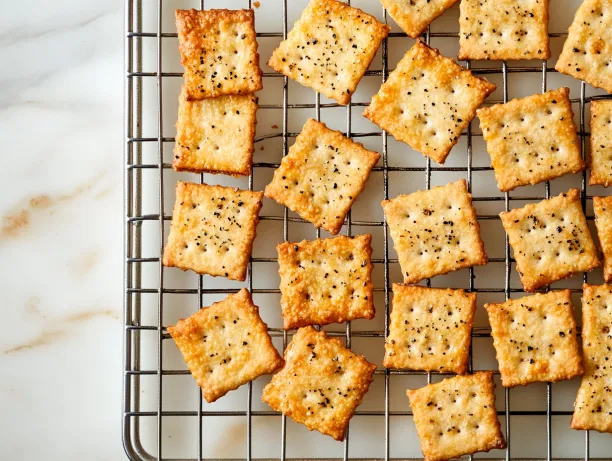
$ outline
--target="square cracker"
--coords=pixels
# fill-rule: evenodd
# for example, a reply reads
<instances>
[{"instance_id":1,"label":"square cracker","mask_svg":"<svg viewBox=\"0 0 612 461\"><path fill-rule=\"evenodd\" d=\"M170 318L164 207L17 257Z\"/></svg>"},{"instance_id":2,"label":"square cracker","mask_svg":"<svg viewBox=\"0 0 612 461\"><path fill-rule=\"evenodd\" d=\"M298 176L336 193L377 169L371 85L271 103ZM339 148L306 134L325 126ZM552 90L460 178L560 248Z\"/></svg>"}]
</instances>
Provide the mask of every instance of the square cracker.
<instances>
[{"instance_id":1,"label":"square cracker","mask_svg":"<svg viewBox=\"0 0 612 461\"><path fill-rule=\"evenodd\" d=\"M548 38L549 0L463 0L460 5L460 19L459 48L458 60L515 60L546 59L550 58L549 37Z\"/></svg>"},{"instance_id":2,"label":"square cracker","mask_svg":"<svg viewBox=\"0 0 612 461\"><path fill-rule=\"evenodd\" d=\"M564 44L563 49L555 66L557 71L587 82L596 87L605 89L608 93L612 93L612 63L610 59L612 52L612 6L608 0L584 0L577 12L568 32L568 36Z\"/></svg>"},{"instance_id":3,"label":"square cracker","mask_svg":"<svg viewBox=\"0 0 612 461\"><path fill-rule=\"evenodd\" d=\"M438 163L443 164L451 149L457 142L461 133L475 116L476 110L495 89L495 85L474 76L471 72L456 64L454 60L440 55L437 49L430 48L419 40L405 55L373 98L363 115L398 140L405 143Z\"/></svg>"},{"instance_id":4,"label":"square cracker","mask_svg":"<svg viewBox=\"0 0 612 461\"><path fill-rule=\"evenodd\" d=\"M587 226L587 222L581 206L579 189L573 189L558 196L506 212L500 214L502 224L509 238L509 242L513 249L516 267L525 291L531 292L543 286L570 276L577 272L586 272L600 266L596 249Z\"/></svg>"},{"instance_id":5,"label":"square cracker","mask_svg":"<svg viewBox=\"0 0 612 461\"><path fill-rule=\"evenodd\" d=\"M179 101L176 141L174 152L173 168L177 171L220 173L235 175L248 175L251 169L256 125L257 98L253 94L223 96L197 101L187 101L184 86Z\"/></svg>"},{"instance_id":6,"label":"square cracker","mask_svg":"<svg viewBox=\"0 0 612 461\"><path fill-rule=\"evenodd\" d=\"M571 379L583 373L582 357L578 346L576 324L573 313L570 290L558 290L543 294L539 293L518 299L511 299L501 304L485 304L492 330L492 335L503 386L510 387L536 382L554 382Z\"/></svg>"},{"instance_id":7,"label":"square cracker","mask_svg":"<svg viewBox=\"0 0 612 461\"><path fill-rule=\"evenodd\" d=\"M365 149L362 144L354 142L337 131L327 128L324 123L309 119L275 172L272 182L265 187L265 196L272 199L296 212L303 218L314 224L317 228L321 227L333 234L338 234L343 224L344 218L354 202L363 189L372 169L379 159L380 154Z\"/></svg>"},{"instance_id":8,"label":"square cracker","mask_svg":"<svg viewBox=\"0 0 612 461\"><path fill-rule=\"evenodd\" d=\"M590 127L591 131L590 140L590 144L591 150L589 158L590 175L589 180L589 185L602 185L608 188L612 183L612 134L611 130L612 118L612 100L597 100L591 101L590 108Z\"/></svg>"},{"instance_id":9,"label":"square cracker","mask_svg":"<svg viewBox=\"0 0 612 461\"><path fill-rule=\"evenodd\" d=\"M476 306L476 293L467 293L461 289L445 289L393 284L393 307L390 318L390 331L385 344L384 366L388 368L402 368L414 370L449 372L463 374L467 371L471 334Z\"/></svg>"},{"instance_id":10,"label":"square cracker","mask_svg":"<svg viewBox=\"0 0 612 461\"><path fill-rule=\"evenodd\" d=\"M311 325L322 325L363 318L371 320L374 316L371 252L371 234L352 237L341 236L297 243L287 242L277 245L280 279L281 301L284 329L291 329Z\"/></svg>"},{"instance_id":11,"label":"square cracker","mask_svg":"<svg viewBox=\"0 0 612 461\"><path fill-rule=\"evenodd\" d=\"M383 201L382 205L404 277L404 283L416 283L424 279L475 265L483 265L488 262L479 233L479 226L465 180L460 180L453 183L406 195L400 195L393 199Z\"/></svg>"},{"instance_id":12,"label":"square cracker","mask_svg":"<svg viewBox=\"0 0 612 461\"><path fill-rule=\"evenodd\" d=\"M603 273L605 282L612 282L612 196L604 197L593 197L593 206L595 217L595 223L599 240L603 255Z\"/></svg>"},{"instance_id":13,"label":"square cracker","mask_svg":"<svg viewBox=\"0 0 612 461\"><path fill-rule=\"evenodd\" d=\"M407 35L413 38L418 37L427 27L431 22L456 3L458 0L381 0L382 4L389 14Z\"/></svg>"},{"instance_id":14,"label":"square cracker","mask_svg":"<svg viewBox=\"0 0 612 461\"><path fill-rule=\"evenodd\" d=\"M499 189L503 191L510 191L517 187L553 179L569 173L576 173L585 169L585 164L581 156L579 141L574 122L568 88L561 88L505 103L478 109L477 113L492 163Z\"/></svg>"},{"instance_id":15,"label":"square cracker","mask_svg":"<svg viewBox=\"0 0 612 461\"><path fill-rule=\"evenodd\" d=\"M176 200L173 212L170 232L163 256L163 264L167 266L178 267L184 270L190 269L200 274L208 274L214 276L224 276L234 280L245 280L248 262L251 252L263 196L262 192L246 191L228 187L178 182L176 186Z\"/></svg>"},{"instance_id":16,"label":"square cracker","mask_svg":"<svg viewBox=\"0 0 612 461\"><path fill-rule=\"evenodd\" d=\"M408 396L425 461L444 461L467 454L505 448L506 444L501 431L495 404L493 372L484 371L472 374L445 379L439 383L431 384L419 389L407 390Z\"/></svg>"},{"instance_id":17,"label":"square cracker","mask_svg":"<svg viewBox=\"0 0 612 461\"><path fill-rule=\"evenodd\" d=\"M612 338L612 285L592 285L584 284L583 288L582 307L582 345L585 364L585 373L576 397L575 408L571 424L572 428L582 430L594 430L612 433L612 368L611 364Z\"/></svg>"},{"instance_id":18,"label":"square cracker","mask_svg":"<svg viewBox=\"0 0 612 461\"><path fill-rule=\"evenodd\" d=\"M343 105L347 105L359 82L369 66L381 42L388 34L390 28L363 11L336 0L311 0L287 37L274 51L268 63L270 67L303 85L315 90Z\"/></svg>"},{"instance_id":19,"label":"square cracker","mask_svg":"<svg viewBox=\"0 0 612 461\"><path fill-rule=\"evenodd\" d=\"M189 369L201 388L204 398L209 402L213 402L227 393L262 375L272 373L283 366L284 362L273 345L265 323L260 319L258 307L254 305L249 291L244 288L237 293L228 296L223 300L200 310L188 318L180 320L175 326L166 328L181 352Z\"/></svg>"},{"instance_id":20,"label":"square cracker","mask_svg":"<svg viewBox=\"0 0 612 461\"><path fill-rule=\"evenodd\" d=\"M253 10L198 10L176 10L176 23L178 34L181 63L185 69L184 74L187 100L197 100L224 95L252 93L262 89L262 74L259 64Z\"/></svg>"},{"instance_id":21,"label":"square cracker","mask_svg":"<svg viewBox=\"0 0 612 461\"><path fill-rule=\"evenodd\" d=\"M306 426L310 430L316 430L339 441L344 440L344 434L350 420L370 386L376 366L370 363L362 356L355 354L345 347L341 339L328 337L323 331L319 332L310 326L298 330L285 352L285 365L272 379L263 391L262 400L275 410Z\"/></svg>"}]
</instances>

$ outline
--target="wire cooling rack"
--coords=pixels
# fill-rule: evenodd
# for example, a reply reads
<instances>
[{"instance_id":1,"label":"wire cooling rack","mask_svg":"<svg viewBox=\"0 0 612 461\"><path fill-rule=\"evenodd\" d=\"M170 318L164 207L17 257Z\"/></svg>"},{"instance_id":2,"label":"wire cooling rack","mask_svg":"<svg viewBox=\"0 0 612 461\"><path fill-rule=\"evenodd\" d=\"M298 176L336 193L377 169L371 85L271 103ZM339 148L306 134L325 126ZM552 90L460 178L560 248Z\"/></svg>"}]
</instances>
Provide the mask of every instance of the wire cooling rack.
<instances>
[{"instance_id":1,"label":"wire cooling rack","mask_svg":"<svg viewBox=\"0 0 612 461\"><path fill-rule=\"evenodd\" d=\"M237 401L238 408L220 408L203 403L199 390L189 404L180 403L167 380L190 374L167 357L168 335L164 327L178 319L181 313L172 313L174 299L194 298L184 316L238 288L210 278L183 274L189 285L171 288L161 260L174 184L171 165L165 161L175 139L165 135L165 127L174 125L175 119L164 116L164 90L168 81L179 82L183 73L166 70L167 53L176 53L176 33L164 31L162 26L173 27L173 8L209 7L209 2L126 0L125 31L125 220L124 224L125 302L122 439L129 459L205 459L209 458L266 459L306 458L312 444L334 443L314 437L301 427L288 436L289 420L268 408L254 409L258 395L252 382L245 386ZM380 198L389 199L392 181L407 183L408 191L431 187L434 174L447 173L466 178L470 192L478 182L474 175L493 172L489 166L473 165L476 151L482 151L482 136L471 123L450 155L461 164L438 167L414 152L407 154L420 165L391 166L389 145L394 141L383 130L354 130L353 109L367 106L369 97L344 108L333 102L321 102L320 96L310 90L310 102L289 102L289 79L275 72L264 72L264 89L272 82L283 82L276 86L273 103L260 103L259 122L268 110L282 112L276 131L257 135L254 167L244 187L253 190L255 171L267 171L269 176L297 133L290 129L289 111L299 111L320 121L322 110L334 109L334 120L344 119L338 128L382 154L381 164L372 173L382 175ZM523 458L552 460L567 455L574 459L604 459L612 454L612 438L584 432L577 448L576 431L569 431L569 420L576 386L561 395L566 406L559 410L553 403L553 384L547 383L538 404L512 409L511 394L519 393L518 402L523 402L521 391L498 388L497 407L509 448L475 456L510 460L515 451ZM361 459L412 459L420 456L417 439L402 435L413 425L407 401L400 405L392 402L391 381L414 376L413 388L442 378L441 374L379 368L374 377L380 388L378 404L357 411L350 428L362 417L371 417L356 439L349 428L341 450L315 452L318 458L346 459L357 456ZM400 280L392 275L396 263L384 216L378 219L354 219L350 211L342 231L348 234L381 230L375 237L382 241L382 257L372 259L381 280L376 283L378 317L385 316L378 329L354 329L350 322L325 331L332 335L344 337L347 347L353 346L353 339L378 338L376 354L382 357L382 343L388 332L391 282ZM512 82L532 76L539 78L539 91L546 92L551 74L560 77L545 61L512 63L487 62L477 68L467 61L463 64L475 73L496 81L499 89L486 103L507 102ZM523 290L512 283L514 270L508 239L498 225L504 253L488 260L504 268L500 271L483 272L479 276L485 283L476 283L475 269L461 271L461 287L487 295L498 295L499 302ZM473 198L481 224L499 220L498 212L551 196L551 186L548 182L541 188L521 188L512 193L475 193ZM390 42L398 46L400 55L412 45L402 32L392 32L383 43L365 78L379 78L373 92L390 74ZM587 148L587 106L591 100L605 97L580 82L572 82L579 95L572 91L583 157ZM230 416L242 420L239 458L233 441L212 455L208 454L214 427ZM276 271L276 258L252 256L246 282L258 305L257 295L278 295L279 289L255 287L264 270L253 272L253 264L267 264L266 273ZM282 224L282 239L288 241L290 228L306 222L284 208L267 215L265 206L260 221ZM275 3L282 12L277 31L257 33L258 39L282 40L290 29L288 0L260 0ZM254 430L254 418L280 419L280 435L275 440ZM590 193L585 174L575 176L570 186L579 186L589 221L591 195L606 195L603 189ZM277 162L258 162L259 146L279 138ZM428 29L423 38L427 43L458 38L457 25L449 32L433 32ZM491 337L487 323L474 327L469 370L474 368L475 339ZM536 438L528 438L520 428L526 418L546 427ZM387 14L376 0L356 5L387 22ZM285 348L292 334L271 326L270 331L278 347ZM586 273L581 280L559 283L558 288L571 288L578 306L581 281L587 281ZM378 439L375 448L364 446L370 420L381 426L366 443ZM412 446L409 457L392 447L397 439ZM219 177L188 175L185 180L205 182L218 181ZM193 437L185 439L180 421L190 420ZM551 33L559 51L566 33ZM251 8L259 2L244 0L230 7ZM259 445L275 453L274 457L257 455ZM554 436L553 426L568 425L561 437ZM424 184L417 187L411 184L417 174L424 175ZM150 133L146 132L146 119L153 119ZM573 435L569 450L562 440ZM311 238L321 235L310 226ZM216 440L236 436L221 433ZM260 47L262 65L267 57ZM522 418L518 426L512 423L513 418ZM187 381L186 386L197 387L195 381ZM309 437L304 445L296 437ZM149 213L147 208L152 202L155 212ZM301 447L291 452L291 442ZM519 436L510 436L517 426ZM521 190L537 191L521 195ZM568 13L570 20L576 8Z\"/></svg>"}]
</instances>

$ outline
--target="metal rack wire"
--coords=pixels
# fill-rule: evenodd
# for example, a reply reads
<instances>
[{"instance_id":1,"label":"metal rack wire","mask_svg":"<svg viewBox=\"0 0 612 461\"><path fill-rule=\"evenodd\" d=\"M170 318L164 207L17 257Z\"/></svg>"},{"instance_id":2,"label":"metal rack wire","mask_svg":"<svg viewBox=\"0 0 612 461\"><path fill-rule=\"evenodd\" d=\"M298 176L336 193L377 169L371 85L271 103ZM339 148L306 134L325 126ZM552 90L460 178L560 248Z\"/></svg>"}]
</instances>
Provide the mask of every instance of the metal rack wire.
<instances>
[{"instance_id":1,"label":"metal rack wire","mask_svg":"<svg viewBox=\"0 0 612 461\"><path fill-rule=\"evenodd\" d=\"M189 371L164 369L162 343L169 338L163 323L164 294L196 294L200 308L204 294L232 293L238 290L205 287L201 275L195 288L168 288L164 286L164 269L161 263L164 242L165 222L171 219L164 208L164 171L172 167L163 161L164 143L175 139L163 136L162 79L182 77L182 73L163 72L162 41L178 34L162 32L162 0L157 0L157 32L142 31L142 0L126 0L125 31L125 102L124 259L125 275L124 320L123 419L122 424L124 447L130 459L162 459L163 418L173 416L196 416L198 420L198 451L192 459L202 460L202 416L238 416L246 418L246 460L252 459L252 417L257 416L275 416L281 418L281 443L278 460L287 459L286 416L273 411L256 411L252 409L252 383L247 384L247 400L244 411L204 411L200 395L194 411L163 411L162 391L165 376L185 374ZM426 189L431 187L432 171L464 172L471 193L474 172L491 171L490 167L472 166L473 138L482 135L473 132L471 123L465 132L467 163L465 167L432 166L428 158L424 167L390 167L388 160L388 136L386 132L352 132L351 108L364 106L368 103L351 103L346 108L346 135L354 138L381 137L382 165L373 169L382 172L384 200L389 198L389 172L424 172ZM387 337L389 330L390 293L389 265L399 261L389 258L389 237L385 219L378 221L353 220L350 211L343 227L347 235L351 235L353 226L382 227L384 236L383 259L373 259L373 263L384 265L384 286L374 288L384 296L384 329L373 331L352 331L350 322L346 323L346 331L327 334L344 337L347 347L351 347L351 339L357 337ZM264 78L283 78L282 103L261 105L259 109L282 109L282 132L257 138L256 143L275 137L281 137L283 156L288 153L288 139L298 135L288 130L288 109L313 110L315 119L320 120L321 108L342 107L334 103L322 104L316 92L312 104L289 104L287 77L274 73L263 73ZM498 413L505 418L506 460L511 460L510 418L514 415L537 415L546 417L547 435L547 460L552 460L551 417L559 415L572 415L570 411L552 410L552 385L548 382L546 410L522 411L510 410L510 390L505 388L504 409ZM384 376L385 411L356 411L357 415L384 416L385 432L384 452L378 459L390 460L390 416L411 416L411 411L391 410L390 405L390 380L397 375L427 375L427 382L431 382L432 373L385 369L378 369L375 374ZM465 65L478 75L502 75L503 100L487 103L508 102L508 78L512 73L541 73L541 91L546 92L548 74L554 72L544 60L539 67L510 67L503 61L500 68L473 68L468 61ZM143 78L154 78L157 84L157 137L142 137L142 82ZM159 214L142 214L142 174L144 170L158 170ZM503 293L507 300L512 292L523 292L510 286L512 260L506 235L504 258L489 258L490 262L505 263L504 285L499 287L475 289L473 269L469 269L468 289L482 293ZM146 331L157 332L157 370L141 369L141 333ZM157 376L157 411L140 410L140 378L148 375ZM148 221L158 222L159 257L142 257L142 224ZM154 417L157 421L157 444L155 454L147 453L140 441L140 417ZM537 201L550 197L550 184L546 183L544 196L513 195L474 197L474 201L503 202L505 210L510 210L510 201ZM142 72L142 38L156 38L157 55L156 72ZM142 294L157 294L157 325L141 325ZM583 157L586 149L585 110L587 102L600 97L587 98L583 82L579 98L571 101L579 104L580 122L579 132ZM158 264L158 288L142 288L142 267L144 263ZM382 44L381 70L369 70L366 75L379 76L384 83L390 71L388 67L388 38ZM283 221L283 240L289 240L289 223L307 221L289 216L285 207L282 216L261 216L260 220ZM251 258L246 283L251 293L280 293L278 289L253 289L252 262L275 262L276 258ZM287 0L282 0L282 32L256 34L256 36L285 38L288 31L287 16ZM147 143L157 144L157 163L143 163L143 146ZM283 349L288 345L288 333L281 329L270 328L270 335L282 338ZM428 29L424 37L428 43L432 37L458 37L457 33L432 33ZM490 337L490 328L474 328L472 337ZM586 195L586 174L583 172L581 185L583 208L590 197ZM589 434L585 431L584 460L590 460ZM348 459L350 434L347 429L343 452L344 460ZM277 163L254 163L253 169L277 168ZM478 220L499 220L497 214L478 214ZM249 189L253 190L253 170L248 181ZM403 33L391 33L389 37L405 37ZM550 37L564 37L565 33L551 33ZM252 0L245 0L245 7L251 8ZM470 349L470 372L472 368L472 354ZM200 0L201 9L205 7L204 0ZM200 175L200 181L204 183L204 175Z\"/></svg>"}]
</instances>

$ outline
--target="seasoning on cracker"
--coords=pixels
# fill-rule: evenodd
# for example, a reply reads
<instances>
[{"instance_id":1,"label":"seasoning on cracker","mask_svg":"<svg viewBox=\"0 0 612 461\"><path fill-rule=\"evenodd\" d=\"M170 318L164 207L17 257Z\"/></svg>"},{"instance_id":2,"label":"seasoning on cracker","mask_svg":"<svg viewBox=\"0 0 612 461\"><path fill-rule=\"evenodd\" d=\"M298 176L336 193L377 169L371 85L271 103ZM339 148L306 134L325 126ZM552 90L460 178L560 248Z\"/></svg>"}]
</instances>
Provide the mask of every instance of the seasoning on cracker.
<instances>
[{"instance_id":1,"label":"seasoning on cracker","mask_svg":"<svg viewBox=\"0 0 612 461\"><path fill-rule=\"evenodd\" d=\"M382 4L389 14L406 34L411 37L415 38L425 31L429 24L457 2L457 0L381 0Z\"/></svg>"},{"instance_id":2,"label":"seasoning on cracker","mask_svg":"<svg viewBox=\"0 0 612 461\"><path fill-rule=\"evenodd\" d=\"M404 278L404 283L416 283L427 278L476 265L483 265L488 262L479 233L479 226L465 180L460 180L449 184L383 201L382 204L389 228L399 260Z\"/></svg>"},{"instance_id":3,"label":"seasoning on cracker","mask_svg":"<svg viewBox=\"0 0 612 461\"><path fill-rule=\"evenodd\" d=\"M580 203L580 190L573 189L558 196L506 212L500 214L502 224L509 238L509 242L513 249L517 267L524 290L531 292L551 283L569 277L574 273L589 271L600 266L596 249L587 226L587 222Z\"/></svg>"},{"instance_id":4,"label":"seasoning on cracker","mask_svg":"<svg viewBox=\"0 0 612 461\"><path fill-rule=\"evenodd\" d=\"M405 55L364 111L363 115L398 140L405 143L438 163L443 164L451 149L457 142L461 133L475 116L476 110L495 89L495 85L475 76L469 71L460 66L452 59L440 55L437 49L431 48L419 40Z\"/></svg>"},{"instance_id":5,"label":"seasoning on cracker","mask_svg":"<svg viewBox=\"0 0 612 461\"><path fill-rule=\"evenodd\" d=\"M296 212L303 218L333 234L338 234L343 224L345 216L363 189L372 169L379 159L381 154L367 150L360 144L354 142L337 131L331 130L323 123L309 119L275 172L272 182L265 187L265 196L272 199Z\"/></svg>"},{"instance_id":6,"label":"seasoning on cracker","mask_svg":"<svg viewBox=\"0 0 612 461\"><path fill-rule=\"evenodd\" d=\"M167 266L178 267L184 270L190 269L200 274L206 274L214 276L224 276L234 280L245 280L248 263L256 233L259 211L262 205L263 192L246 191L228 187L178 182L176 186L176 201L174 206L170 231L163 256L163 264Z\"/></svg>"},{"instance_id":7,"label":"seasoning on cracker","mask_svg":"<svg viewBox=\"0 0 612 461\"><path fill-rule=\"evenodd\" d=\"M571 173L576 173L585 169L585 164L581 156L579 140L574 122L568 87L559 89L479 109L477 113L491 160L498 186L501 191L510 191L517 187L549 180Z\"/></svg>"},{"instance_id":8,"label":"seasoning on cracker","mask_svg":"<svg viewBox=\"0 0 612 461\"><path fill-rule=\"evenodd\" d=\"M285 365L273 378L263 391L262 400L267 403L275 410L306 426L310 430L316 430L339 441L344 440L345 432L350 420L370 386L376 366L370 363L362 356L355 354L344 346L343 341L338 338L330 338L323 331L319 332L309 326L298 330L285 352Z\"/></svg>"},{"instance_id":9,"label":"seasoning on cracker","mask_svg":"<svg viewBox=\"0 0 612 461\"><path fill-rule=\"evenodd\" d=\"M178 34L181 63L185 69L184 75L187 100L198 100L225 95L240 94L248 94L262 89L262 74L259 64L253 10L198 10L176 10L176 23Z\"/></svg>"},{"instance_id":10,"label":"seasoning on cracker","mask_svg":"<svg viewBox=\"0 0 612 461\"><path fill-rule=\"evenodd\" d=\"M612 134L611 130L612 116L612 100L595 100L590 102L590 127L591 131L590 140L590 144L591 150L589 158L589 165L590 169L589 182L590 185L600 185L608 187L612 184Z\"/></svg>"},{"instance_id":11,"label":"seasoning on cracker","mask_svg":"<svg viewBox=\"0 0 612 461\"><path fill-rule=\"evenodd\" d=\"M469 359L469 349L476 305L476 293L468 293L461 289L445 289L393 284L393 304L390 316L390 332L385 343L385 353L383 365L388 368L398 368L416 370L447 372L462 374L466 373Z\"/></svg>"},{"instance_id":12,"label":"seasoning on cracker","mask_svg":"<svg viewBox=\"0 0 612 461\"><path fill-rule=\"evenodd\" d=\"M612 282L612 197L607 196L605 197L593 197L593 206L595 217L595 221L598 237L603 255L603 273L605 282Z\"/></svg>"},{"instance_id":13,"label":"seasoning on cracker","mask_svg":"<svg viewBox=\"0 0 612 461\"><path fill-rule=\"evenodd\" d=\"M265 323L260 319L258 307L254 305L249 291L244 288L237 293L228 296L223 300L200 310L188 318L180 320L175 326L166 328L181 352L189 369L201 388L204 398L209 402L213 402L227 393L262 375L272 373L281 367L284 362L273 345Z\"/></svg>"},{"instance_id":14,"label":"seasoning on cracker","mask_svg":"<svg viewBox=\"0 0 612 461\"><path fill-rule=\"evenodd\" d=\"M298 243L288 242L277 245L280 279L281 301L284 329L291 329L311 325L323 325L331 323L339 323L356 319L372 319L374 315L371 252L371 235L367 234L353 237L340 236L333 238L304 241Z\"/></svg>"}]
</instances>

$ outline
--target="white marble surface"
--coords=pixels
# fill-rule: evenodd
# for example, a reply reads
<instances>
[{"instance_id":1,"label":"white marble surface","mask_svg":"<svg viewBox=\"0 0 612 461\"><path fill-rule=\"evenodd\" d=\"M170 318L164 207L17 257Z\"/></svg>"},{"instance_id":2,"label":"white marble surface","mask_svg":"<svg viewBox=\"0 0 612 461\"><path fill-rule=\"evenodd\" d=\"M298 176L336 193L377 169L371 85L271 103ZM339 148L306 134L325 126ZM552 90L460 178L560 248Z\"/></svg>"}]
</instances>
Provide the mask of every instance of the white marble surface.
<instances>
[{"instance_id":1,"label":"white marble surface","mask_svg":"<svg viewBox=\"0 0 612 461\"><path fill-rule=\"evenodd\" d=\"M122 318L122 137L123 1L82 2L71 0L14 2L6 0L0 2L0 131L4 147L4 167L0 172L0 236L2 333L0 340L0 459L124 459L120 431Z\"/></svg>"}]
</instances>

